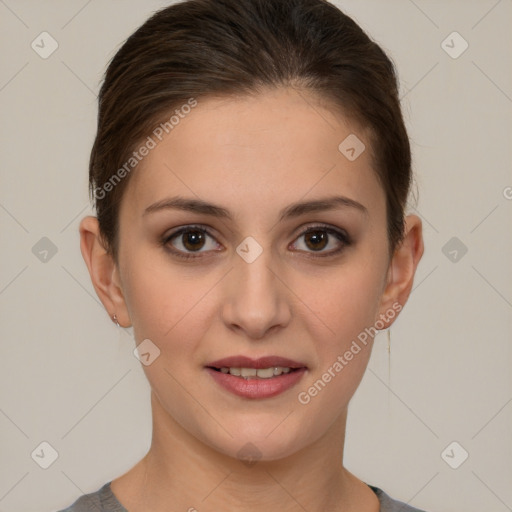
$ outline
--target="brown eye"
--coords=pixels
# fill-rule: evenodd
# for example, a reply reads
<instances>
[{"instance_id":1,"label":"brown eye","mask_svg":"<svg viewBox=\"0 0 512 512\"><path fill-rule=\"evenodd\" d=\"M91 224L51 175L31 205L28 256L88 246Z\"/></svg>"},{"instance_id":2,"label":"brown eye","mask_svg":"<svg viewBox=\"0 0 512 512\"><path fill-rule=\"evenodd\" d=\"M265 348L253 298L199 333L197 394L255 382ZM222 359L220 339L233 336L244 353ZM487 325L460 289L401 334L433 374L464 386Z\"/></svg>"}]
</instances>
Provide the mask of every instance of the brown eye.
<instances>
[{"instance_id":1,"label":"brown eye","mask_svg":"<svg viewBox=\"0 0 512 512\"><path fill-rule=\"evenodd\" d=\"M193 251L200 249L204 245L205 241L205 236L203 232L197 231L188 231L181 234L183 246L188 250Z\"/></svg>"},{"instance_id":2,"label":"brown eye","mask_svg":"<svg viewBox=\"0 0 512 512\"><path fill-rule=\"evenodd\" d=\"M324 249L327 244L328 240L328 235L323 231L312 231L305 234L305 238L306 244L309 248L315 251Z\"/></svg>"},{"instance_id":3,"label":"brown eye","mask_svg":"<svg viewBox=\"0 0 512 512\"><path fill-rule=\"evenodd\" d=\"M297 239L299 241L303 239L302 243L294 242L295 248L307 253L319 253L314 256L329 256L337 254L344 250L347 246L351 245L351 241L349 237L345 232L322 226L313 226L303 232ZM323 250L329 248L331 250Z\"/></svg>"},{"instance_id":4,"label":"brown eye","mask_svg":"<svg viewBox=\"0 0 512 512\"><path fill-rule=\"evenodd\" d=\"M171 252L177 256L186 257L195 257L195 252L198 256L205 252L218 249L219 245L208 231L203 228L191 226L182 228L168 236L164 237L162 244Z\"/></svg>"}]
</instances>

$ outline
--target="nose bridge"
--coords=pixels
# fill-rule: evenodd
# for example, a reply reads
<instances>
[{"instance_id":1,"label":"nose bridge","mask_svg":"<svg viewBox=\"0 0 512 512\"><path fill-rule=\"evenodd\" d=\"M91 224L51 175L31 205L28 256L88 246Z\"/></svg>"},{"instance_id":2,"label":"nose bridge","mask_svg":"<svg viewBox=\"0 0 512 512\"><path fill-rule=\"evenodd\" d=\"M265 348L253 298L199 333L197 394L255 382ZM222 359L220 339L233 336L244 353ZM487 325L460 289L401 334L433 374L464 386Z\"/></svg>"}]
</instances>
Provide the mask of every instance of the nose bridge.
<instances>
[{"instance_id":1,"label":"nose bridge","mask_svg":"<svg viewBox=\"0 0 512 512\"><path fill-rule=\"evenodd\" d=\"M237 248L234 258L234 268L230 274L229 291L225 301L223 315L224 321L245 331L250 336L256 338L263 336L268 329L277 325L284 325L289 319L289 312L280 282L275 275L276 262L273 257L271 249L262 247L254 238L248 236Z\"/></svg>"},{"instance_id":2,"label":"nose bridge","mask_svg":"<svg viewBox=\"0 0 512 512\"><path fill-rule=\"evenodd\" d=\"M241 288L246 288L248 294L258 295L260 293L271 293L271 289L274 284L275 277L273 273L270 269L272 264L272 255L270 249L264 249L260 254L255 256L254 259L245 259L241 256L239 256L240 261L236 261L235 268L238 279L237 284L242 285ZM248 256L255 250L251 247L248 252Z\"/></svg>"}]
</instances>

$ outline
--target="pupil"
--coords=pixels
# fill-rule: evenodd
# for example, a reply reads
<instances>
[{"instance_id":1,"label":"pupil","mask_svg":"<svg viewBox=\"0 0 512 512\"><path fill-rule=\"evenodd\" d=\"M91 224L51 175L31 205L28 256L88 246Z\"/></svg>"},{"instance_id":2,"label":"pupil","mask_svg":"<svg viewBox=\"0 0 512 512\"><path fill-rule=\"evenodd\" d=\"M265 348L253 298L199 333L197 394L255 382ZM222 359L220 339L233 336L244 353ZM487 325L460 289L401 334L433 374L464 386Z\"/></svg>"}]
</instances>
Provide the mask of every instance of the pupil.
<instances>
[{"instance_id":1,"label":"pupil","mask_svg":"<svg viewBox=\"0 0 512 512\"><path fill-rule=\"evenodd\" d=\"M310 246L308 242L312 241L313 245L312 249L317 250L324 248L326 244L327 236L325 232L320 231L316 231L311 233L306 236L306 243ZM318 244L319 243L322 245L319 247L314 245Z\"/></svg>"},{"instance_id":2,"label":"pupil","mask_svg":"<svg viewBox=\"0 0 512 512\"><path fill-rule=\"evenodd\" d=\"M202 233L198 231L189 231L185 236L185 240L184 245L188 250L192 250L197 249L201 247L201 243L204 242L203 233Z\"/></svg>"}]
</instances>

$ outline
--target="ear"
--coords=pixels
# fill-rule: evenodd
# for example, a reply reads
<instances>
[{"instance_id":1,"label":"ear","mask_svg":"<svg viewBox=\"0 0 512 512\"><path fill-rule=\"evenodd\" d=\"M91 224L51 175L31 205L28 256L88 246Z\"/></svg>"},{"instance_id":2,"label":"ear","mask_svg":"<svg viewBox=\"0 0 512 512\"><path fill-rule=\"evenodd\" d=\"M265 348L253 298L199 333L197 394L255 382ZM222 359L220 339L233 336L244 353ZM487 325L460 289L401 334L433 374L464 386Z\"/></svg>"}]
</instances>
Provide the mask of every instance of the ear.
<instances>
[{"instance_id":1,"label":"ear","mask_svg":"<svg viewBox=\"0 0 512 512\"><path fill-rule=\"evenodd\" d=\"M408 300L413 284L414 276L419 262L423 254L424 250L421 219L415 215L408 215L405 220L405 231L403 240L395 250L389 265L386 284L381 299L379 309L380 318L384 323L386 328L390 326L398 316L397 314L402 308ZM390 310L394 312L392 318L389 314Z\"/></svg>"},{"instance_id":2,"label":"ear","mask_svg":"<svg viewBox=\"0 0 512 512\"><path fill-rule=\"evenodd\" d=\"M98 296L106 309L111 319L115 314L119 324L124 327L129 327L131 323L126 305L119 278L119 271L112 255L108 253L104 246L100 235L99 224L96 217L88 216L81 221L79 230L80 234L80 246L82 255L88 268L92 283Z\"/></svg>"}]
</instances>

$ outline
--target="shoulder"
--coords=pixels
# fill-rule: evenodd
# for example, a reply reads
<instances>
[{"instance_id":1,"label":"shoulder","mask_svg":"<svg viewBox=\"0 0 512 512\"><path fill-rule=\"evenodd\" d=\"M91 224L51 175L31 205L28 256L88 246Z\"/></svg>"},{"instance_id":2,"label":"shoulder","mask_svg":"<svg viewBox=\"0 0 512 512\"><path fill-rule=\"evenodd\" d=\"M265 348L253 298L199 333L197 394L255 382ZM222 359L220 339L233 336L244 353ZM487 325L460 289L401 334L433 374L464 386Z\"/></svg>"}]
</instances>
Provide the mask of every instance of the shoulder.
<instances>
[{"instance_id":1,"label":"shoulder","mask_svg":"<svg viewBox=\"0 0 512 512\"><path fill-rule=\"evenodd\" d=\"M380 512L425 512L425 511L415 508L403 502L396 500L392 498L381 489L377 487L367 484L373 491L377 496L380 502Z\"/></svg>"},{"instance_id":2,"label":"shoulder","mask_svg":"<svg viewBox=\"0 0 512 512\"><path fill-rule=\"evenodd\" d=\"M98 491L88 494L82 496L66 509L59 511L60 512L127 512L125 508L119 503L111 491L110 486L110 481L104 485Z\"/></svg>"}]
</instances>

